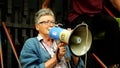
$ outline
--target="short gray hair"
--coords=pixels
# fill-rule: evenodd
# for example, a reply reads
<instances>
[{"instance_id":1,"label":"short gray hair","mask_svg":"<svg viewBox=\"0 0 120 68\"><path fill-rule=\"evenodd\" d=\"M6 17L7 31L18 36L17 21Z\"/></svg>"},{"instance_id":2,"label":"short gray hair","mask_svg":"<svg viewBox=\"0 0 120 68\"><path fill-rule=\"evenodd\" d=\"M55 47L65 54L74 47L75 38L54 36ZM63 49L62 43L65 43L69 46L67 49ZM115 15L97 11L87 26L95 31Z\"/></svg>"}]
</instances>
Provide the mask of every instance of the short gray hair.
<instances>
[{"instance_id":1,"label":"short gray hair","mask_svg":"<svg viewBox=\"0 0 120 68\"><path fill-rule=\"evenodd\" d=\"M35 14L35 19L34 17L35 21L35 25L36 24L40 23L38 22L40 17L42 16L49 15L53 16L55 18L54 14L52 10L48 8L44 8L42 9L41 9L37 12Z\"/></svg>"}]
</instances>

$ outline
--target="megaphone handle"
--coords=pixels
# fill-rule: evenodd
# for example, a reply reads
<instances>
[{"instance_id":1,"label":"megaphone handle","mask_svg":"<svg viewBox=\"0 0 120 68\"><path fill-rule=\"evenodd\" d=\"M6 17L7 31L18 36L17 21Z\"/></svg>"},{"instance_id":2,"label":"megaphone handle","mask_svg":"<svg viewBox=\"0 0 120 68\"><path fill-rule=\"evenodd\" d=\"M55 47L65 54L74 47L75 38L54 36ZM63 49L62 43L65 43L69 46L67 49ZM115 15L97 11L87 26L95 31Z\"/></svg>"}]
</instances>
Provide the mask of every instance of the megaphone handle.
<instances>
[{"instance_id":1,"label":"megaphone handle","mask_svg":"<svg viewBox=\"0 0 120 68\"><path fill-rule=\"evenodd\" d=\"M59 47L56 53L57 62L58 62L59 64L60 60L58 56L59 50Z\"/></svg>"}]
</instances>

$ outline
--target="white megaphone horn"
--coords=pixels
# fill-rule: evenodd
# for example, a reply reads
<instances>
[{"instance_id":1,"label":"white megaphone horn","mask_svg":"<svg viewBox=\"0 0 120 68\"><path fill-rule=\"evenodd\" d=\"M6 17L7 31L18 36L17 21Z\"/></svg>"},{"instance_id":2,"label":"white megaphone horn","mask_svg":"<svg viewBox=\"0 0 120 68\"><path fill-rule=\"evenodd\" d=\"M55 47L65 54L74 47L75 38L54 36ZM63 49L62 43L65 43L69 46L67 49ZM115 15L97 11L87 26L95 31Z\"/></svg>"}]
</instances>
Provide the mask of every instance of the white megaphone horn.
<instances>
[{"instance_id":1,"label":"white megaphone horn","mask_svg":"<svg viewBox=\"0 0 120 68\"><path fill-rule=\"evenodd\" d=\"M49 31L49 35L52 39L59 40L65 43L67 43L71 51L74 55L79 56L83 55L90 49L92 41L92 35L88 28L88 25L84 23L78 25L71 31L67 30L59 27L60 26L55 26L50 29Z\"/></svg>"}]
</instances>

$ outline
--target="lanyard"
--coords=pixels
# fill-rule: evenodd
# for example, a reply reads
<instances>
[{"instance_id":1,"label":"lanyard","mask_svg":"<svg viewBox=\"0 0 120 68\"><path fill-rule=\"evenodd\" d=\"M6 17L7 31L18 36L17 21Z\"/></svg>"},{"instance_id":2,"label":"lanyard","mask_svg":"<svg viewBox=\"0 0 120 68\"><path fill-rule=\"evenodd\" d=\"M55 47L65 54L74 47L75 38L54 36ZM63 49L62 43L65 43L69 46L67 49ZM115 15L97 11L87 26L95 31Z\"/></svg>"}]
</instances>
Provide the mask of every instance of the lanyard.
<instances>
[{"instance_id":1,"label":"lanyard","mask_svg":"<svg viewBox=\"0 0 120 68\"><path fill-rule=\"evenodd\" d=\"M53 43L52 46L52 47L47 46L47 45L42 39L40 42L45 50L49 53L50 57L54 57L53 56L55 52L55 48Z\"/></svg>"},{"instance_id":2,"label":"lanyard","mask_svg":"<svg viewBox=\"0 0 120 68\"><path fill-rule=\"evenodd\" d=\"M40 44L41 43L43 48L49 53L50 57L53 57L54 54L56 49L55 48L55 44L53 42L52 46L54 47L48 47L46 43L42 40L40 40ZM57 68L60 66L60 68L61 68L62 65L62 68L65 67L66 68L66 64L68 67L68 68L72 68L71 67L69 62L65 62L64 59L66 58L64 57L63 56L62 61L58 66L57 64ZM52 50L51 51L51 49L52 49ZM62 63L62 64L61 65L61 63ZM64 63L64 64L63 65L63 63ZM56 68L56 67L55 66L55 68Z\"/></svg>"}]
</instances>

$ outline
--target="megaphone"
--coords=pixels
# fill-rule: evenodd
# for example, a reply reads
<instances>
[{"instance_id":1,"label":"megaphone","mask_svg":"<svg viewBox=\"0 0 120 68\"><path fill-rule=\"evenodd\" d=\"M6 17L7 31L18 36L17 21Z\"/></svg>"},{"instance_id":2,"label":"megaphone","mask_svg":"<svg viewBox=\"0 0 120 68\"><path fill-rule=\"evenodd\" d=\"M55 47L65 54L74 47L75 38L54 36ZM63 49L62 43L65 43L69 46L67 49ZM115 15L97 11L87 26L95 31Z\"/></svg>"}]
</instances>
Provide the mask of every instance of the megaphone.
<instances>
[{"instance_id":1,"label":"megaphone","mask_svg":"<svg viewBox=\"0 0 120 68\"><path fill-rule=\"evenodd\" d=\"M88 53L86 52L90 49L92 41L92 35L89 29L88 30L88 25L84 23L77 25L74 29L70 31L59 27L58 26L52 27L49 31L49 35L52 39L59 40L65 43L67 43L71 51L74 55L78 56L85 55L83 54Z\"/></svg>"}]
</instances>

